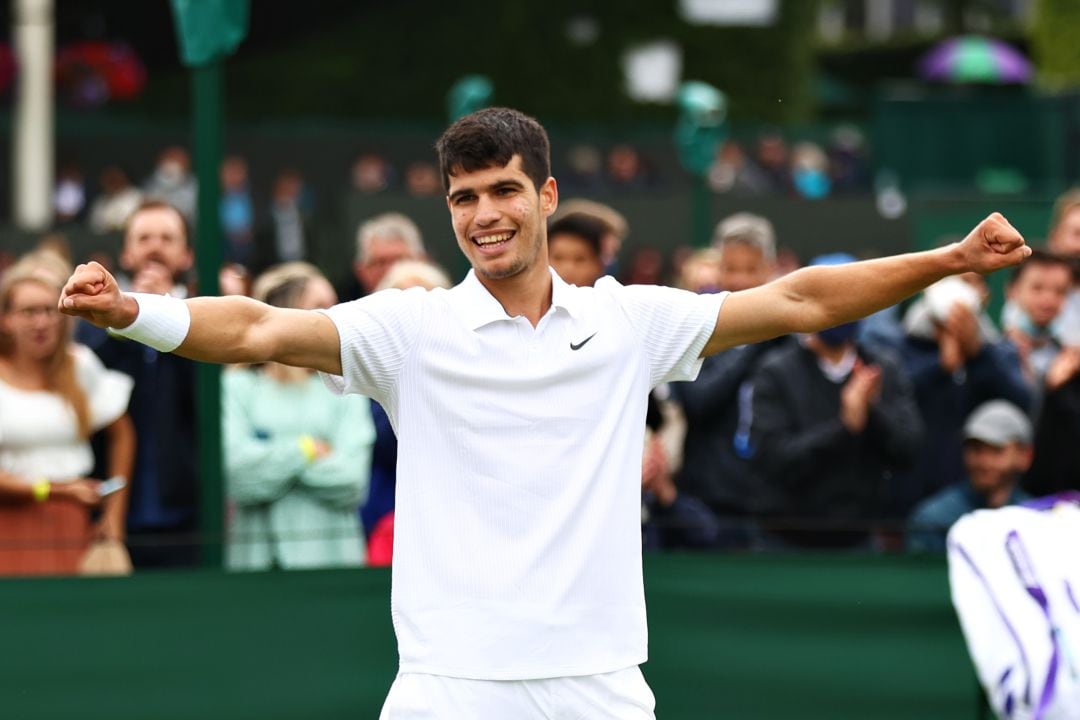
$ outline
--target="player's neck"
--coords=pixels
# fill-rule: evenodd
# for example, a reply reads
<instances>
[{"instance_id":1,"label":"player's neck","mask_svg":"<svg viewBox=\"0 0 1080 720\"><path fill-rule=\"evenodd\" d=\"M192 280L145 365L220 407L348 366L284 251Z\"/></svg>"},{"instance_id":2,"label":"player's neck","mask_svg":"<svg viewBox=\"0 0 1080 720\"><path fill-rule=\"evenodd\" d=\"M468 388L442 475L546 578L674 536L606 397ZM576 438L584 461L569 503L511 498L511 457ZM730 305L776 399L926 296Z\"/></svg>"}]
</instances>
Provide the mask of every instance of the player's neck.
<instances>
[{"instance_id":1,"label":"player's neck","mask_svg":"<svg viewBox=\"0 0 1080 720\"><path fill-rule=\"evenodd\" d=\"M550 308L552 301L552 284L551 275L546 263L537 262L522 272L509 278L491 279L478 276L482 284L503 307L505 311L510 317L523 316L535 327Z\"/></svg>"}]
</instances>

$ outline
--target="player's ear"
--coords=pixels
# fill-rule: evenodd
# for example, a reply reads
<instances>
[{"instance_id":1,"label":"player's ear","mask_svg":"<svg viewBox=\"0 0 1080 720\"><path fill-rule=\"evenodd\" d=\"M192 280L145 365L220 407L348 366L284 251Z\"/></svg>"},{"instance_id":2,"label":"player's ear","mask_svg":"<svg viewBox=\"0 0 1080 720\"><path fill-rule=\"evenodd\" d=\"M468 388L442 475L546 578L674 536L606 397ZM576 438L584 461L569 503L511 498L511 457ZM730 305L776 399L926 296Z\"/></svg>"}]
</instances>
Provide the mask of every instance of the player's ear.
<instances>
[{"instance_id":1,"label":"player's ear","mask_svg":"<svg viewBox=\"0 0 1080 720\"><path fill-rule=\"evenodd\" d=\"M541 209L545 217L549 217L556 210L558 203L558 190L556 180L552 177L548 177L546 181L540 186L539 192Z\"/></svg>"}]
</instances>

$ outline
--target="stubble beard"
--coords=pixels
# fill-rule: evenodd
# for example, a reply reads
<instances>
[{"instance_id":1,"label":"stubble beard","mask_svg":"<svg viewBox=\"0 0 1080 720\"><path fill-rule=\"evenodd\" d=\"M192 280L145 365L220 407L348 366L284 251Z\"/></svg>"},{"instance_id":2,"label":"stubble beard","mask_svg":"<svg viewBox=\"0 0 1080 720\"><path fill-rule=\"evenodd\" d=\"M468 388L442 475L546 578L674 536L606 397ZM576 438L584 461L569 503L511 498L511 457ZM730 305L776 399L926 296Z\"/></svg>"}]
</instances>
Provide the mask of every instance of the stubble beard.
<instances>
[{"instance_id":1,"label":"stubble beard","mask_svg":"<svg viewBox=\"0 0 1080 720\"><path fill-rule=\"evenodd\" d=\"M542 236L537 233L529 253L517 258L504 268L487 268L474 265L476 273L488 280L498 281L514 277L531 268L539 256L543 241Z\"/></svg>"}]
</instances>

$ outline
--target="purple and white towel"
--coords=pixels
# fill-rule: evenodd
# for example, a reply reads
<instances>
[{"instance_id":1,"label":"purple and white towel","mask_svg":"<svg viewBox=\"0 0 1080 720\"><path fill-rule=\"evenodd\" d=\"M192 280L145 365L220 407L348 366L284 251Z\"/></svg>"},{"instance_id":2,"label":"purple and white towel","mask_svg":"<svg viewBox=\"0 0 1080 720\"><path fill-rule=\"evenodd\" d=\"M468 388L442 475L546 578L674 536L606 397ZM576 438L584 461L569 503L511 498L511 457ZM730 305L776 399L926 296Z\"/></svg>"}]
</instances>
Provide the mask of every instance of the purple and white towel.
<instances>
[{"instance_id":1,"label":"purple and white towel","mask_svg":"<svg viewBox=\"0 0 1080 720\"><path fill-rule=\"evenodd\" d=\"M1013 720L1051 720L1080 719L1080 503L1076 496L1037 501L1027 506L975 511L960 519L948 533L951 596L977 673L998 718Z\"/></svg>"}]
</instances>

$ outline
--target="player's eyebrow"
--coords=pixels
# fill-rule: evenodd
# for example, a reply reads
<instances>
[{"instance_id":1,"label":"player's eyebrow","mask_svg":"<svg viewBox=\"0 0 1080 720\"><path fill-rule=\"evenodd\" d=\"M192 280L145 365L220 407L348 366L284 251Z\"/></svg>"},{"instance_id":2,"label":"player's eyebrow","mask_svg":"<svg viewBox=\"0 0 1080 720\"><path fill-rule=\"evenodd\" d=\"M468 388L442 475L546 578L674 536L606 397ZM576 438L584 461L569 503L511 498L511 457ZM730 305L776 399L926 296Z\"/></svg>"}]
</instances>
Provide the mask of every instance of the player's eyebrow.
<instances>
[{"instance_id":1,"label":"player's eyebrow","mask_svg":"<svg viewBox=\"0 0 1080 720\"><path fill-rule=\"evenodd\" d=\"M514 179L506 179L496 181L480 189L492 192L505 188L523 189L524 185L521 181ZM457 189L450 193L449 200L452 202L462 196L477 194L477 189L470 187L464 187Z\"/></svg>"}]
</instances>

